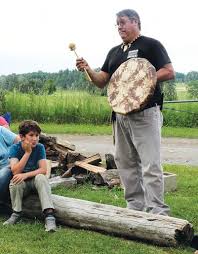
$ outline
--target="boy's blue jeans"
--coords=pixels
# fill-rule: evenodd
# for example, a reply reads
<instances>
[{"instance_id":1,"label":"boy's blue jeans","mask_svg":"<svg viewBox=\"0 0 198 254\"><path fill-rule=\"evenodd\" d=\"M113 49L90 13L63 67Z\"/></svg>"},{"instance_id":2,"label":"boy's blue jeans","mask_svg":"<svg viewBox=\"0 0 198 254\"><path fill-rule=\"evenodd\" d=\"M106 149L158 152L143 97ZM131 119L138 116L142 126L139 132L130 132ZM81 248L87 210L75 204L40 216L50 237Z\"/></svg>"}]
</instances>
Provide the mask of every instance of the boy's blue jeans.
<instances>
[{"instance_id":1,"label":"boy's blue jeans","mask_svg":"<svg viewBox=\"0 0 198 254\"><path fill-rule=\"evenodd\" d=\"M12 177L12 172L8 164L7 166L5 166L1 168L0 169L0 201L7 201L9 196L9 184Z\"/></svg>"}]
</instances>

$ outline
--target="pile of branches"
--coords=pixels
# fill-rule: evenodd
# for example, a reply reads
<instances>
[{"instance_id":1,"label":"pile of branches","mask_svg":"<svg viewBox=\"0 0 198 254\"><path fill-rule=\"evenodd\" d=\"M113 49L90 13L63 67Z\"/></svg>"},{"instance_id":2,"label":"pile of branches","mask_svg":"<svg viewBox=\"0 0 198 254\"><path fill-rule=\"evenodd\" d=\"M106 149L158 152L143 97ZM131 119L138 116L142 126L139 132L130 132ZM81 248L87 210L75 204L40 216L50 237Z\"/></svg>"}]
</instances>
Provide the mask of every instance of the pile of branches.
<instances>
[{"instance_id":1,"label":"pile of branches","mask_svg":"<svg viewBox=\"0 0 198 254\"><path fill-rule=\"evenodd\" d=\"M102 159L100 154L95 154L89 157L86 156L80 153L75 151L75 145L74 145L67 141L57 140L56 137L49 136L45 134L40 134L40 142L45 146L47 159L52 161L52 176L60 176L63 178L67 178L73 176L77 181L77 183L83 183L91 181L92 184L99 185L106 185L110 188L116 185L120 186L120 179L115 165L114 158L112 154L106 154L105 156L106 162L102 166Z\"/></svg>"}]
</instances>

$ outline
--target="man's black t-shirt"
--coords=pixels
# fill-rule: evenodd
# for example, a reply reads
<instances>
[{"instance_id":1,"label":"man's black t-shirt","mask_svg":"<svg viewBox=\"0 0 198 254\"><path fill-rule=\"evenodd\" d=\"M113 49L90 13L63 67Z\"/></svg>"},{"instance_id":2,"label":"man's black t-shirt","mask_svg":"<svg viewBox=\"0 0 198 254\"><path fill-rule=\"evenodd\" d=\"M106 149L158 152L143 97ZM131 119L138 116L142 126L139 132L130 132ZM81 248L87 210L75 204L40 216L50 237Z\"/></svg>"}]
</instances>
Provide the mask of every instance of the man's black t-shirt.
<instances>
[{"instance_id":1,"label":"man's black t-shirt","mask_svg":"<svg viewBox=\"0 0 198 254\"><path fill-rule=\"evenodd\" d=\"M155 67L156 71L157 71L165 65L169 63L171 63L170 59L163 45L158 41L154 39L144 36L140 36L132 43L129 49L128 49L124 52L122 48L122 44L115 47L110 50L104 63L101 69L103 71L110 74L110 77L120 65L131 57L140 58L144 58L146 59ZM154 94L145 108L147 108L157 105L155 104L162 105L163 100L160 87L158 82Z\"/></svg>"}]
</instances>

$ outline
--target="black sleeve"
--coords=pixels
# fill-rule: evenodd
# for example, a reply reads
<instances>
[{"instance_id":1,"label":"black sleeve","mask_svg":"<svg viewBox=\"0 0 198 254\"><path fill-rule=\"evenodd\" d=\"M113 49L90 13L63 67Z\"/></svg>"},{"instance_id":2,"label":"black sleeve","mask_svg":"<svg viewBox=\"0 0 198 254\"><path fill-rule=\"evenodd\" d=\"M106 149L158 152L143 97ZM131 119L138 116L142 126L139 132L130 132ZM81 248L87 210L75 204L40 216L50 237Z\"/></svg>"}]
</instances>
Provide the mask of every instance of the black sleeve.
<instances>
[{"instance_id":1,"label":"black sleeve","mask_svg":"<svg viewBox=\"0 0 198 254\"><path fill-rule=\"evenodd\" d=\"M159 41L155 40L154 44L153 42L152 53L152 57L155 64L155 67L157 71L165 65L171 63L171 61L165 48L164 47Z\"/></svg>"},{"instance_id":2,"label":"black sleeve","mask_svg":"<svg viewBox=\"0 0 198 254\"><path fill-rule=\"evenodd\" d=\"M103 72L109 73L109 64L110 52L109 52L102 67L101 70L101 71L105 71Z\"/></svg>"}]
</instances>

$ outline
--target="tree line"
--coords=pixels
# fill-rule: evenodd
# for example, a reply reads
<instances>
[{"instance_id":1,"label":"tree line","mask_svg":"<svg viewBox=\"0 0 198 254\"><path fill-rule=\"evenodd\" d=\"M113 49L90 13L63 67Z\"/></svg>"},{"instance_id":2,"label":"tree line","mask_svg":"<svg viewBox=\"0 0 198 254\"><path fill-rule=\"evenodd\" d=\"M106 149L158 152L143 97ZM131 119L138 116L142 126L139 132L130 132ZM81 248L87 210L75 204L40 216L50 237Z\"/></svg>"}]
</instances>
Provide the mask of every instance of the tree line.
<instances>
[{"instance_id":1,"label":"tree line","mask_svg":"<svg viewBox=\"0 0 198 254\"><path fill-rule=\"evenodd\" d=\"M91 93L102 95L106 95L106 88L102 89L102 90L90 85L83 73L76 70L71 70L67 69L65 70L61 70L56 73L49 73L40 71L36 72L21 74L16 74L4 75L0 76L0 89L11 91L16 90L20 92L25 93L44 94L50 94L54 93L57 89L74 90L80 90L87 91ZM176 99L176 83L186 83L189 94L192 98L198 98L198 72L192 71L186 74L178 72L176 72L176 77L174 81L165 82L163 88L165 95L165 99L170 100Z\"/></svg>"},{"instance_id":2,"label":"tree line","mask_svg":"<svg viewBox=\"0 0 198 254\"><path fill-rule=\"evenodd\" d=\"M102 95L106 92L101 91L95 87L90 85L83 73L76 70L71 70L65 69L67 70L62 70L57 73L49 73L40 71L36 72L21 74L15 74L15 73L8 75L4 75L0 76L0 88L6 90L11 91L16 90L23 93L30 93L32 92L36 94L44 94L42 93L50 94L54 93L57 89L74 90L84 90L93 93L98 93Z\"/></svg>"}]
</instances>

